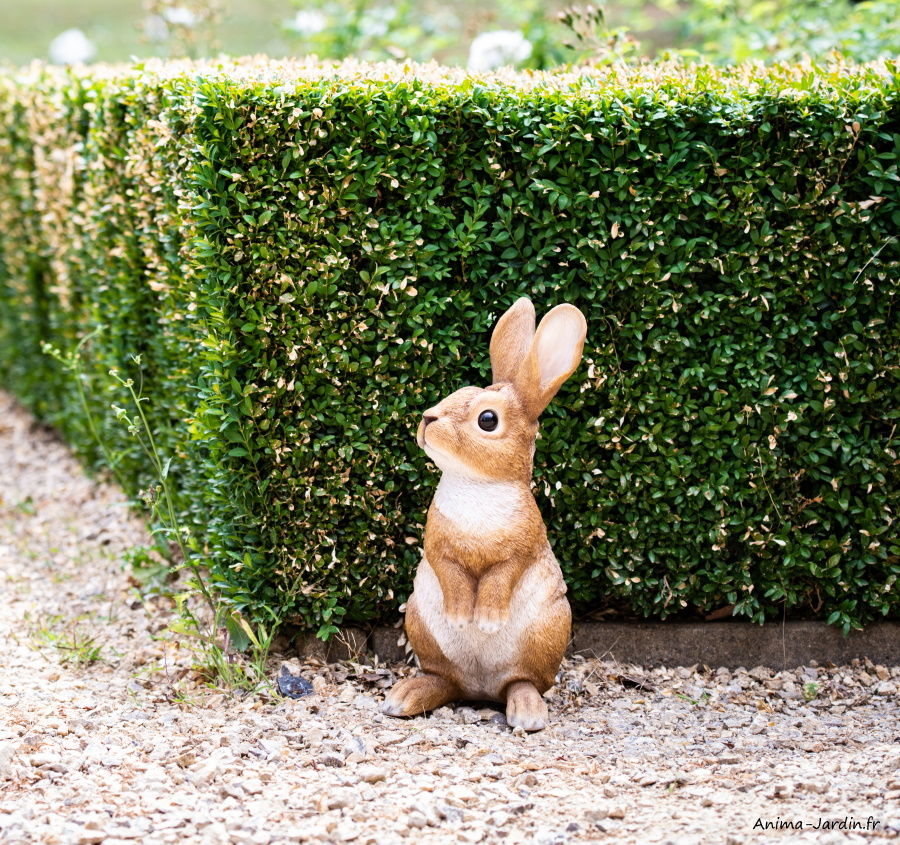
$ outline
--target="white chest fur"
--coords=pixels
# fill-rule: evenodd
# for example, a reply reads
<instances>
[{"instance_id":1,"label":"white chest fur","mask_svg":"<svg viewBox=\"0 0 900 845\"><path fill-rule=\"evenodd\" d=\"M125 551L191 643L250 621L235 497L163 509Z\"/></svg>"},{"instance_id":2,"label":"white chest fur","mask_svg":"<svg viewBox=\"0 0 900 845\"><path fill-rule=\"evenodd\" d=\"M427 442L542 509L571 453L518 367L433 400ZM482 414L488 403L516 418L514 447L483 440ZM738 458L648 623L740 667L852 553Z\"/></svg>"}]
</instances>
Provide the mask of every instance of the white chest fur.
<instances>
[{"instance_id":1,"label":"white chest fur","mask_svg":"<svg viewBox=\"0 0 900 845\"><path fill-rule=\"evenodd\" d=\"M479 535L500 533L507 529L516 516L523 508L523 491L520 486L510 483L479 481L453 473L444 472L435 494L434 504L443 516L452 522L464 533Z\"/></svg>"}]
</instances>

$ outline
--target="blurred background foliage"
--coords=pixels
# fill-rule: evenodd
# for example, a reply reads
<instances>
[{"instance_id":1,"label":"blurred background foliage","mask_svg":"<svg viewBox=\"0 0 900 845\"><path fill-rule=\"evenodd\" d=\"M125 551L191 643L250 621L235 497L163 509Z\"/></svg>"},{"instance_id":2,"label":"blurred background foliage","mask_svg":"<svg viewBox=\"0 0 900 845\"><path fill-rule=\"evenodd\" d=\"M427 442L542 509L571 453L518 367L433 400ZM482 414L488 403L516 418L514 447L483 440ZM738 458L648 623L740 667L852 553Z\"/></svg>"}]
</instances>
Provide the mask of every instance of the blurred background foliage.
<instances>
[{"instance_id":1,"label":"blurred background foliage","mask_svg":"<svg viewBox=\"0 0 900 845\"><path fill-rule=\"evenodd\" d=\"M267 54L274 58L315 54L323 59L431 59L483 69L508 64L519 67L547 68L579 61L603 63L679 56L726 64L752 59L767 61L821 59L835 51L860 62L899 55L900 51L900 0L637 0L571 8L550 0L297 0L0 0L4 26L0 27L0 58L19 65L40 58L61 63L80 61L127 61L133 57Z\"/></svg>"}]
</instances>

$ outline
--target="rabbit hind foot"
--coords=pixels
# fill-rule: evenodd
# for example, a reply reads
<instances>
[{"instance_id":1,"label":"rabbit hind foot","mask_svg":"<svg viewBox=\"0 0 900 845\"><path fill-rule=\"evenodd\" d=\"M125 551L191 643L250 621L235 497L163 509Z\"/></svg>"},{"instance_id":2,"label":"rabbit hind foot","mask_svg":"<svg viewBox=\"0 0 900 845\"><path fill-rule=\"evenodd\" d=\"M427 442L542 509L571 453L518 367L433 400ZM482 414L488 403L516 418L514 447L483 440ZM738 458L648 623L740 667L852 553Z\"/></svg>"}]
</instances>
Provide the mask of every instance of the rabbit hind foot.
<instances>
[{"instance_id":1,"label":"rabbit hind foot","mask_svg":"<svg viewBox=\"0 0 900 845\"><path fill-rule=\"evenodd\" d=\"M415 677L403 679L392 687L382 706L382 712L387 715L398 717L408 717L422 715L426 712L441 706L457 698L460 693L456 685L437 675L427 673Z\"/></svg>"},{"instance_id":2,"label":"rabbit hind foot","mask_svg":"<svg viewBox=\"0 0 900 845\"><path fill-rule=\"evenodd\" d=\"M507 691L506 712L506 719L509 726L514 728L519 727L528 732L543 730L548 725L549 717L547 705L535 686L530 681L519 681L510 685Z\"/></svg>"}]
</instances>

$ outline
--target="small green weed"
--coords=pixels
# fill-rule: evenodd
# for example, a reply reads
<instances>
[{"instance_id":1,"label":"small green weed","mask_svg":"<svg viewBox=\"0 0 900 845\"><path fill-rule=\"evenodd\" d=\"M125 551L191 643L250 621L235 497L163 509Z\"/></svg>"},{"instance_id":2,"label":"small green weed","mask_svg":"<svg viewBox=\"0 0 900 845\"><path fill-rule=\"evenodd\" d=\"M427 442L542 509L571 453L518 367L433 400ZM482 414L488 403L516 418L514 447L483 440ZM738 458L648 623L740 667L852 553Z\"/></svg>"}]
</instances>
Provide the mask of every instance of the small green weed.
<instances>
[{"instance_id":1,"label":"small green weed","mask_svg":"<svg viewBox=\"0 0 900 845\"><path fill-rule=\"evenodd\" d=\"M15 507L19 510L28 515L34 515L35 511L34 504L31 496L27 496L24 500L16 503Z\"/></svg>"},{"instance_id":2,"label":"small green weed","mask_svg":"<svg viewBox=\"0 0 900 845\"><path fill-rule=\"evenodd\" d=\"M132 547L126 553L124 559L125 565L130 568L132 577L140 584L142 588L162 584L171 571L169 563L159 555L155 549L142 545Z\"/></svg>"},{"instance_id":3,"label":"small green weed","mask_svg":"<svg viewBox=\"0 0 900 845\"><path fill-rule=\"evenodd\" d=\"M29 634L36 645L48 645L56 649L60 654L61 663L86 666L101 660L102 645L98 644L96 637L82 628L78 623L83 620L92 621L90 613L71 619L61 615L45 616L32 619L27 615L25 619Z\"/></svg>"},{"instance_id":4,"label":"small green weed","mask_svg":"<svg viewBox=\"0 0 900 845\"><path fill-rule=\"evenodd\" d=\"M688 702L695 706L704 706L708 704L711 698L711 694L707 691L702 691L699 700L690 697L684 694L676 692L675 695L679 698Z\"/></svg>"}]
</instances>

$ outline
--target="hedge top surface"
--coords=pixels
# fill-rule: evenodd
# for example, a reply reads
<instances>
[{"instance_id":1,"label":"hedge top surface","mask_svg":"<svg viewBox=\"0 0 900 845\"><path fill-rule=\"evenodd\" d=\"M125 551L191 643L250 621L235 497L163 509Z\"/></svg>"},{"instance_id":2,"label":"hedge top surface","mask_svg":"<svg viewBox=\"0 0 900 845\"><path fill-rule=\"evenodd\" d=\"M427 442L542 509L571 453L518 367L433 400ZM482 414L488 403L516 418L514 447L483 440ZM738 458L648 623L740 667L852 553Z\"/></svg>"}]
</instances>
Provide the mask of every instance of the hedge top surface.
<instances>
[{"instance_id":1,"label":"hedge top surface","mask_svg":"<svg viewBox=\"0 0 900 845\"><path fill-rule=\"evenodd\" d=\"M501 69L496 71L476 73L460 67L449 67L435 63L395 62L367 63L349 60L338 63L322 63L314 56L306 59L274 60L261 56L216 60L151 60L135 64L105 64L77 65L66 68L35 62L22 68L0 67L0 76L27 83L40 77L73 75L82 78L116 81L135 79L166 81L181 78L207 82L226 79L238 84L273 86L319 82L325 80L343 83L382 85L406 84L455 89L537 90L604 94L655 91L671 94L728 93L736 97L759 96L772 93L794 101L810 94L820 97L830 91L839 96L887 85L900 86L900 65L889 60L860 64L838 59L824 63L810 62L767 65L755 62L728 67L679 61L598 67L584 66L545 71ZM291 94L290 88L278 93Z\"/></svg>"}]
</instances>

